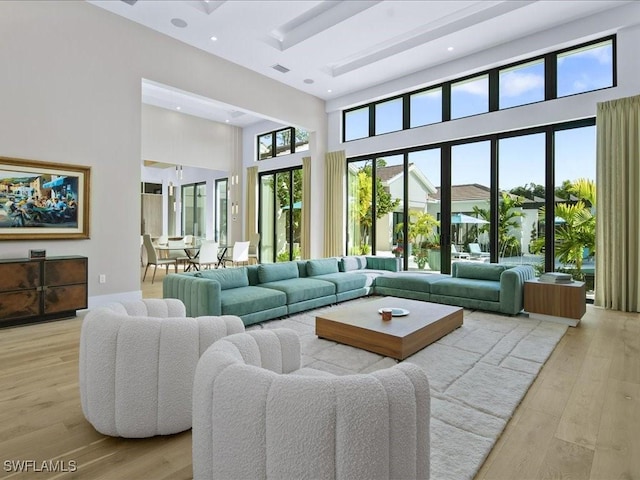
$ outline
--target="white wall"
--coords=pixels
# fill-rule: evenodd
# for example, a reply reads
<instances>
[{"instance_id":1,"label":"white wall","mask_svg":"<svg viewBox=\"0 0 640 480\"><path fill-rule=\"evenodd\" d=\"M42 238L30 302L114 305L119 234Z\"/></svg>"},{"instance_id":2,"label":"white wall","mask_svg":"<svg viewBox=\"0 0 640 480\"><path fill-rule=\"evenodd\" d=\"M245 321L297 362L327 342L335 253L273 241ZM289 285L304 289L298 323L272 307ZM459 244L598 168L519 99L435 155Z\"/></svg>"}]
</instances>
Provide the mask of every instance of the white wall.
<instances>
[{"instance_id":1,"label":"white wall","mask_svg":"<svg viewBox=\"0 0 640 480\"><path fill-rule=\"evenodd\" d=\"M140 297L139 242L142 143L141 82L144 78L210 98L290 124L304 125L310 130L325 131L326 119L323 101L141 26L84 2L53 1L41 2L2 1L0 5L0 64L5 67L0 79L0 96L4 121L0 133L0 155L90 166L92 170L90 240L30 241L7 241L0 243L0 258L25 257L29 248L45 248L49 255L79 254L89 257L89 288L90 306L117 299ZM241 142L239 134L232 147L241 152ZM107 282L99 285L98 274L106 274Z\"/></svg>"}]
</instances>

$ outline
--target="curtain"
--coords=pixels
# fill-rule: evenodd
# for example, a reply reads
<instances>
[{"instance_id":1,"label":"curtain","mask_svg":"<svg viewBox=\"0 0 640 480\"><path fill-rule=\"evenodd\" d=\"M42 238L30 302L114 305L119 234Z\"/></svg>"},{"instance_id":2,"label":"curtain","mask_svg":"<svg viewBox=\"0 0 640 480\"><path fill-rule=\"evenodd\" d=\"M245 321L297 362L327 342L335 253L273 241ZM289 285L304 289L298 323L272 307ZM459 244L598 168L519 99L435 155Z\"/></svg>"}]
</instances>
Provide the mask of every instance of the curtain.
<instances>
[{"instance_id":1,"label":"curtain","mask_svg":"<svg viewBox=\"0 0 640 480\"><path fill-rule=\"evenodd\" d=\"M250 239L257 231L257 202L258 180L258 166L255 166L247 168L246 202L246 234L245 238Z\"/></svg>"},{"instance_id":2,"label":"curtain","mask_svg":"<svg viewBox=\"0 0 640 480\"><path fill-rule=\"evenodd\" d=\"M610 309L637 312L640 306L640 160L640 95L601 103L597 107L596 123L597 129L597 161L596 184L597 212L596 241L595 304Z\"/></svg>"},{"instance_id":3,"label":"curtain","mask_svg":"<svg viewBox=\"0 0 640 480\"><path fill-rule=\"evenodd\" d=\"M311 255L311 245L310 247L311 231L311 157L302 157L303 173L302 198L301 239L302 246L301 251L301 259L309 259Z\"/></svg>"},{"instance_id":4,"label":"curtain","mask_svg":"<svg viewBox=\"0 0 640 480\"><path fill-rule=\"evenodd\" d=\"M324 252L324 257L339 256L344 255L344 211L345 207L344 196L345 185L346 159L345 151L328 152L325 157L325 211Z\"/></svg>"}]
</instances>

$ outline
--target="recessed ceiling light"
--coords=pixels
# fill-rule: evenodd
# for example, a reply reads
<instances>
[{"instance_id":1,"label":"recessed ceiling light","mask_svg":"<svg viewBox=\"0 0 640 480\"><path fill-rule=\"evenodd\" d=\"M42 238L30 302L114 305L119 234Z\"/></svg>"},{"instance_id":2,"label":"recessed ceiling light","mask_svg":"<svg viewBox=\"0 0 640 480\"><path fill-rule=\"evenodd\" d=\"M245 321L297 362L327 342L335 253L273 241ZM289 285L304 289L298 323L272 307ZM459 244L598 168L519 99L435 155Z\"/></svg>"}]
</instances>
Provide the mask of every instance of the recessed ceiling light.
<instances>
[{"instance_id":1,"label":"recessed ceiling light","mask_svg":"<svg viewBox=\"0 0 640 480\"><path fill-rule=\"evenodd\" d=\"M212 41L217 41L218 38L215 36L211 36L210 39Z\"/></svg>"},{"instance_id":2,"label":"recessed ceiling light","mask_svg":"<svg viewBox=\"0 0 640 480\"><path fill-rule=\"evenodd\" d=\"M453 51L454 49L455 48L451 46L446 49L449 51Z\"/></svg>"},{"instance_id":3,"label":"recessed ceiling light","mask_svg":"<svg viewBox=\"0 0 640 480\"><path fill-rule=\"evenodd\" d=\"M180 18L173 18L172 20L171 18L171 23L175 26L179 28L184 28L188 25L186 21Z\"/></svg>"},{"instance_id":4,"label":"recessed ceiling light","mask_svg":"<svg viewBox=\"0 0 640 480\"><path fill-rule=\"evenodd\" d=\"M327 90L328 93L332 93L332 90L330 89Z\"/></svg>"},{"instance_id":5,"label":"recessed ceiling light","mask_svg":"<svg viewBox=\"0 0 640 480\"><path fill-rule=\"evenodd\" d=\"M224 121L227 123L231 122L227 119Z\"/></svg>"},{"instance_id":6,"label":"recessed ceiling light","mask_svg":"<svg viewBox=\"0 0 640 480\"><path fill-rule=\"evenodd\" d=\"M314 82L314 80L309 78L305 79L302 81L306 84L313 84Z\"/></svg>"},{"instance_id":7,"label":"recessed ceiling light","mask_svg":"<svg viewBox=\"0 0 640 480\"><path fill-rule=\"evenodd\" d=\"M181 110L181 108L182 107L178 106L177 105L176 110Z\"/></svg>"}]
</instances>

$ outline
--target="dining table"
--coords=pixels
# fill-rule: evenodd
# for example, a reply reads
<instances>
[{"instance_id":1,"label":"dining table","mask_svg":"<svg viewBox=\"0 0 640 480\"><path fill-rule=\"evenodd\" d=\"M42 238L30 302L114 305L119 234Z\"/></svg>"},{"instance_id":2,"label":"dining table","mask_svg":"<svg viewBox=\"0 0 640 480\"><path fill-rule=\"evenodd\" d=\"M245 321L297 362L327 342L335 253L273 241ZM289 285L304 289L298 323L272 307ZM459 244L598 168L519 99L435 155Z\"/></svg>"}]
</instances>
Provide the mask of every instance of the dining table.
<instances>
[{"instance_id":1,"label":"dining table","mask_svg":"<svg viewBox=\"0 0 640 480\"><path fill-rule=\"evenodd\" d=\"M190 271L192 265L190 264L189 260L197 258L199 254L200 250L200 242L195 242L192 244L183 243L179 245L168 245L170 244L155 245L156 250L162 254L168 256L169 253L173 251L184 251L184 252L188 259L185 265L185 272Z\"/></svg>"}]
</instances>

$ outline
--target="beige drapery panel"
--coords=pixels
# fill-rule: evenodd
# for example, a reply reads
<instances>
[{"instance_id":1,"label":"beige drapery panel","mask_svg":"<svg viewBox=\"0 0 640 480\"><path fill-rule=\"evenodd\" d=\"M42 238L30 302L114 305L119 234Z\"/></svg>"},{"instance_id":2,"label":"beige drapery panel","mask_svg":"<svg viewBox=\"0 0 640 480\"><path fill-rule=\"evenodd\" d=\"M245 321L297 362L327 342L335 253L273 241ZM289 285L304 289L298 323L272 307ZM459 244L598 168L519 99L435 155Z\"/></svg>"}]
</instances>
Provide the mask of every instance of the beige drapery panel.
<instances>
[{"instance_id":1,"label":"beige drapery panel","mask_svg":"<svg viewBox=\"0 0 640 480\"><path fill-rule=\"evenodd\" d=\"M253 234L257 233L257 202L258 180L258 166L248 167L247 169L246 200L246 239L250 239Z\"/></svg>"},{"instance_id":2,"label":"beige drapery panel","mask_svg":"<svg viewBox=\"0 0 640 480\"><path fill-rule=\"evenodd\" d=\"M311 256L311 244L310 246L311 233L311 157L303 157L302 160L303 169L302 200L301 236L301 255L302 259L309 259Z\"/></svg>"},{"instance_id":3,"label":"beige drapery panel","mask_svg":"<svg viewBox=\"0 0 640 480\"><path fill-rule=\"evenodd\" d=\"M345 205L344 200L346 161L345 151L328 152L325 157L325 204L324 257L339 256L344 254L343 232L345 227L343 218Z\"/></svg>"},{"instance_id":4,"label":"beige drapery panel","mask_svg":"<svg viewBox=\"0 0 640 480\"><path fill-rule=\"evenodd\" d=\"M597 200L595 304L606 308L625 311L638 312L640 305L640 119L640 95L601 103L597 107L596 123L597 127L597 151L596 196Z\"/></svg>"}]
</instances>

